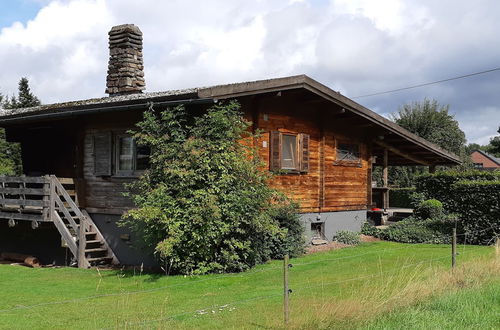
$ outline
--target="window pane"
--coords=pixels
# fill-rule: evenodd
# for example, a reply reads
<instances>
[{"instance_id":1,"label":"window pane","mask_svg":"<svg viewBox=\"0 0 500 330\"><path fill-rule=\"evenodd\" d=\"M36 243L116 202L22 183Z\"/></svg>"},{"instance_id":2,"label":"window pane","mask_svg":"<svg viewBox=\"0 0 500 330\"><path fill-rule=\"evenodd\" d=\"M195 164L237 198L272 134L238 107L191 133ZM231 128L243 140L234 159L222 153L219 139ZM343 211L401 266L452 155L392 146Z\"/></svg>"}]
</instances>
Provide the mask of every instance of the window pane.
<instances>
[{"instance_id":1,"label":"window pane","mask_svg":"<svg viewBox=\"0 0 500 330\"><path fill-rule=\"evenodd\" d=\"M355 144L348 144L340 143L342 144L338 144L337 151L337 160L358 161L360 157L359 149L359 145Z\"/></svg>"},{"instance_id":2,"label":"window pane","mask_svg":"<svg viewBox=\"0 0 500 330\"><path fill-rule=\"evenodd\" d=\"M118 169L123 171L124 170L132 170L133 168L133 141L132 137L121 137L119 138L118 159Z\"/></svg>"},{"instance_id":3,"label":"window pane","mask_svg":"<svg viewBox=\"0 0 500 330\"><path fill-rule=\"evenodd\" d=\"M282 135L282 169L297 169L297 136L293 135Z\"/></svg>"},{"instance_id":4,"label":"window pane","mask_svg":"<svg viewBox=\"0 0 500 330\"><path fill-rule=\"evenodd\" d=\"M136 146L136 170L146 170L149 166L149 161L150 151L149 147L143 146Z\"/></svg>"}]
</instances>

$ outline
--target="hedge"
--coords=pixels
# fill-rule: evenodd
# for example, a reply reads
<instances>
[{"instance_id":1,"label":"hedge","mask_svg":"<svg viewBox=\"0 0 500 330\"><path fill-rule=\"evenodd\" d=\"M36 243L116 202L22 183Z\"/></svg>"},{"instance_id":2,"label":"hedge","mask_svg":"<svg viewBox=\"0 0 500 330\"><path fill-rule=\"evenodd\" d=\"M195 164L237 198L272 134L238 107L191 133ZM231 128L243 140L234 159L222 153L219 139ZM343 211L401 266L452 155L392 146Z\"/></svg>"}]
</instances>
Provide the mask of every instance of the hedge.
<instances>
[{"instance_id":1,"label":"hedge","mask_svg":"<svg viewBox=\"0 0 500 330\"><path fill-rule=\"evenodd\" d=\"M390 205L391 207L408 208L412 208L411 199L411 195L417 190L414 188L391 188L389 191L389 197Z\"/></svg>"},{"instance_id":2,"label":"hedge","mask_svg":"<svg viewBox=\"0 0 500 330\"><path fill-rule=\"evenodd\" d=\"M425 199L436 199L442 202L445 210L449 212L454 212L454 207L455 193L452 188L452 185L458 182L466 180L473 181L491 181L500 180L500 171L481 171L477 170L459 171L452 171L444 171L431 174L422 175L416 178L416 191L423 194Z\"/></svg>"},{"instance_id":3,"label":"hedge","mask_svg":"<svg viewBox=\"0 0 500 330\"><path fill-rule=\"evenodd\" d=\"M500 171L487 171L470 170L461 172L455 171L444 171L433 174L429 174L418 177L416 181L416 190L427 199L436 199L442 202L446 213L458 213L458 230L459 234L465 234L460 238L471 244L490 244L497 235L500 235Z\"/></svg>"},{"instance_id":4,"label":"hedge","mask_svg":"<svg viewBox=\"0 0 500 330\"><path fill-rule=\"evenodd\" d=\"M500 236L500 180L492 181L481 181L463 180L452 185L453 199L453 207L455 211L461 215L459 224L467 242L478 244L491 244L496 237Z\"/></svg>"}]
</instances>

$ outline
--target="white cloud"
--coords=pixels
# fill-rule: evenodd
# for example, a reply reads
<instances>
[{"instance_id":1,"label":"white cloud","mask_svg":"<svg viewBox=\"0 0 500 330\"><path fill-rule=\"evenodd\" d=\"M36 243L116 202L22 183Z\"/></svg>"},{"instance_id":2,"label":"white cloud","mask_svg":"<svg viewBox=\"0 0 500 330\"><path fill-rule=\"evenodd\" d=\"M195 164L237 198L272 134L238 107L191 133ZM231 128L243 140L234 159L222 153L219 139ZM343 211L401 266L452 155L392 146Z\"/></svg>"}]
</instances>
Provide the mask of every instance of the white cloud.
<instances>
[{"instance_id":1,"label":"white cloud","mask_svg":"<svg viewBox=\"0 0 500 330\"><path fill-rule=\"evenodd\" d=\"M171 89L306 73L349 96L381 91L485 69L499 64L500 46L497 41L498 21L495 14L500 10L500 4L492 0L479 0L473 3L464 1L354 0L275 0L271 1L221 0L214 1L96 0L34 0L44 5L35 18L28 22L16 23L0 31L0 61L7 64L0 70L0 92L13 93L21 76L29 76L33 90L46 103L104 95L107 60L107 33L113 24L134 23L143 30L146 83L148 91ZM392 113L400 103L430 97L451 105L471 141L484 141L495 132L500 120L497 115L500 102L497 92L499 77L492 74L477 84L446 84L373 98L359 99L365 104L383 114ZM467 117L472 109L483 115Z\"/></svg>"}]
</instances>

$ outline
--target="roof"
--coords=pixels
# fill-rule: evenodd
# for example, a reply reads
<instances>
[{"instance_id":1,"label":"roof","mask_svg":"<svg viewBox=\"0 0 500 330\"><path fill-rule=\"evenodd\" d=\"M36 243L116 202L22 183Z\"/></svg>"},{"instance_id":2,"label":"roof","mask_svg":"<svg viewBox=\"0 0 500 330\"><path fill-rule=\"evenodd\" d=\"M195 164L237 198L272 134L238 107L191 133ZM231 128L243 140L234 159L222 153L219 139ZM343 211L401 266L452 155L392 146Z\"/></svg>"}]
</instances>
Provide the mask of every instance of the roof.
<instances>
[{"instance_id":1,"label":"roof","mask_svg":"<svg viewBox=\"0 0 500 330\"><path fill-rule=\"evenodd\" d=\"M500 166L500 158L498 158L482 150L478 149L475 150L474 149L472 153L477 152L481 154L489 159L495 163L499 166Z\"/></svg>"},{"instance_id":2,"label":"roof","mask_svg":"<svg viewBox=\"0 0 500 330\"><path fill-rule=\"evenodd\" d=\"M178 103L203 101L212 102L222 99L226 99L272 92L277 92L295 89L305 89L339 106L363 120L388 132L391 136L392 141L403 147L404 159L412 160L410 164L419 163L425 165L458 164L461 160L458 156L445 150L434 144L414 134L363 106L305 75L287 77L230 84L151 93L144 93L98 98L45 105L30 108L18 109L14 111L4 111L0 116L0 126L7 126L12 123L19 123L24 121L78 114L84 114L96 111L108 111L131 107L142 107L151 102L174 102ZM389 149L395 160L402 155L397 150ZM377 146L386 145L387 140L376 141ZM408 165L403 162L399 163L394 161L393 165ZM419 153L418 157L410 156L414 153Z\"/></svg>"}]
</instances>

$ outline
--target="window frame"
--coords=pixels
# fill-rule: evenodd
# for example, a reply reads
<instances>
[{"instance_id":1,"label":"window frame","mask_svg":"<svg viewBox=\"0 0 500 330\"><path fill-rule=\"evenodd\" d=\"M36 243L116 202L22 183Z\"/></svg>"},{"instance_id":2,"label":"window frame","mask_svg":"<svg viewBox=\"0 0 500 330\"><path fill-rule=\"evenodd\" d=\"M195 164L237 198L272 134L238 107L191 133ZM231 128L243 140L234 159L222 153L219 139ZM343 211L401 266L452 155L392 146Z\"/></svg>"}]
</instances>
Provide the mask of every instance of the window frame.
<instances>
[{"instance_id":1,"label":"window frame","mask_svg":"<svg viewBox=\"0 0 500 330\"><path fill-rule=\"evenodd\" d=\"M137 177L143 174L146 170L137 170L137 145L135 141L131 135L126 133L116 133L113 140L113 145L114 155L113 160L114 177ZM132 170L119 170L120 154L120 138L128 137L132 138Z\"/></svg>"},{"instance_id":2,"label":"window frame","mask_svg":"<svg viewBox=\"0 0 500 330\"><path fill-rule=\"evenodd\" d=\"M306 174L310 172L309 158L310 158L310 134L286 131L274 130L270 132L269 139L270 152L269 165L270 171L280 174ZM295 137L295 146L294 150L296 159L294 168L283 168L283 136L286 135Z\"/></svg>"},{"instance_id":3,"label":"window frame","mask_svg":"<svg viewBox=\"0 0 500 330\"><path fill-rule=\"evenodd\" d=\"M300 147L299 134L297 133L290 133L280 132L280 137L281 141L280 146L281 147L280 154L280 170L282 171L286 171L293 172L300 171L299 151ZM283 149L283 137L286 136L293 136L295 139L294 152L295 162L295 166L293 167L283 167L284 156Z\"/></svg>"},{"instance_id":4,"label":"window frame","mask_svg":"<svg viewBox=\"0 0 500 330\"><path fill-rule=\"evenodd\" d=\"M336 140L335 147L335 158L334 165L341 166L361 167L362 165L362 152L361 143L350 141ZM357 154L357 159L339 159L339 155L340 145L347 145L354 146L357 148L357 152L353 154Z\"/></svg>"}]
</instances>

